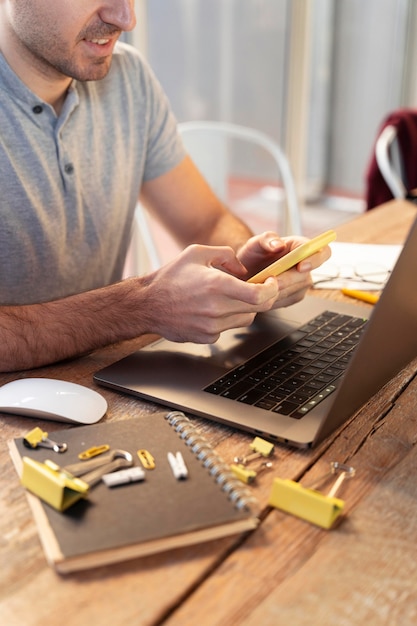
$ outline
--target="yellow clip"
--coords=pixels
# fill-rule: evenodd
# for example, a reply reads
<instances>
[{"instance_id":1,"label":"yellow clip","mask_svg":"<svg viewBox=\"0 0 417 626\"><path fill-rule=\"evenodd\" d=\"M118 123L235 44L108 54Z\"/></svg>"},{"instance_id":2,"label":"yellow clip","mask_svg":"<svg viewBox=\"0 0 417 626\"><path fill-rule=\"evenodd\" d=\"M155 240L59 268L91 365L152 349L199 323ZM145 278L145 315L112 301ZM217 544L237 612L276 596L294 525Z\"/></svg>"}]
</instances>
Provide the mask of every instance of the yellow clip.
<instances>
[{"instance_id":1,"label":"yellow clip","mask_svg":"<svg viewBox=\"0 0 417 626\"><path fill-rule=\"evenodd\" d=\"M269 457L273 453L274 449L274 445L271 443L256 436L250 444L250 449L264 457Z\"/></svg>"},{"instance_id":2,"label":"yellow clip","mask_svg":"<svg viewBox=\"0 0 417 626\"><path fill-rule=\"evenodd\" d=\"M257 475L257 471L247 469L241 464L231 464L230 468L233 474L242 482L247 484L252 483L255 479Z\"/></svg>"},{"instance_id":3,"label":"yellow clip","mask_svg":"<svg viewBox=\"0 0 417 626\"><path fill-rule=\"evenodd\" d=\"M86 460L99 455L109 450L110 446L106 444L105 444L98 446L94 446L84 451L77 456L81 460Z\"/></svg>"},{"instance_id":4,"label":"yellow clip","mask_svg":"<svg viewBox=\"0 0 417 626\"><path fill-rule=\"evenodd\" d=\"M146 450L145 449L141 449L137 451L137 453L138 457L144 468L150 470L155 468L155 464L153 456Z\"/></svg>"},{"instance_id":5,"label":"yellow clip","mask_svg":"<svg viewBox=\"0 0 417 626\"><path fill-rule=\"evenodd\" d=\"M235 457L234 462L238 464L245 465L261 457L267 457L271 456L274 450L274 444L273 444L256 436L249 446L253 452L247 456L241 457Z\"/></svg>"},{"instance_id":6,"label":"yellow clip","mask_svg":"<svg viewBox=\"0 0 417 626\"><path fill-rule=\"evenodd\" d=\"M336 492L345 478L354 476L355 472L353 468L335 462L331 464L332 473L339 470L343 471L341 472L333 487L327 495L313 489L307 488L296 482L288 479L275 478L272 487L268 502L270 505L289 513L323 528L329 529L343 512L345 501L335 497Z\"/></svg>"},{"instance_id":7,"label":"yellow clip","mask_svg":"<svg viewBox=\"0 0 417 626\"><path fill-rule=\"evenodd\" d=\"M46 460L44 464L27 457L23 457L23 470L21 478L22 485L53 507L59 511L63 511L76 502L88 494L89 485L82 480L73 476L51 461Z\"/></svg>"},{"instance_id":8,"label":"yellow clip","mask_svg":"<svg viewBox=\"0 0 417 626\"><path fill-rule=\"evenodd\" d=\"M67 444L63 443L57 443L48 438L48 433L44 431L38 427L36 427L26 434L23 440L24 445L28 448L33 448L42 447L54 450L56 452L61 453L67 451Z\"/></svg>"}]
</instances>

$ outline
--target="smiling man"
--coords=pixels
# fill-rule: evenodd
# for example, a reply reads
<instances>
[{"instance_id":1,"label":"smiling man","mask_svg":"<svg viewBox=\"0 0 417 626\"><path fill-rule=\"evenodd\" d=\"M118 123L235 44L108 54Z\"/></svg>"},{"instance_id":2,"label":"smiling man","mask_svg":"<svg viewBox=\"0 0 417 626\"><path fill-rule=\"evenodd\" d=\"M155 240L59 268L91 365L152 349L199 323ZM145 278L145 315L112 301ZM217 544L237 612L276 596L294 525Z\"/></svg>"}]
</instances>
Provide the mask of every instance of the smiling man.
<instances>
[{"instance_id":1,"label":"smiling man","mask_svg":"<svg viewBox=\"0 0 417 626\"><path fill-rule=\"evenodd\" d=\"M249 325L258 312L300 301L310 284L310 271L330 256L328 247L278 278L254 285L241 280L300 244L301 238L281 238L273 232L255 236L213 194L183 148L167 98L146 62L134 48L117 42L121 33L135 27L134 0L0 0L0 368L4 371L31 368L84 353L114 342L153 332L177 341L214 342L225 329ZM162 221L185 250L176 259L150 275L122 280L122 272L129 243L135 207L139 199Z\"/></svg>"}]
</instances>

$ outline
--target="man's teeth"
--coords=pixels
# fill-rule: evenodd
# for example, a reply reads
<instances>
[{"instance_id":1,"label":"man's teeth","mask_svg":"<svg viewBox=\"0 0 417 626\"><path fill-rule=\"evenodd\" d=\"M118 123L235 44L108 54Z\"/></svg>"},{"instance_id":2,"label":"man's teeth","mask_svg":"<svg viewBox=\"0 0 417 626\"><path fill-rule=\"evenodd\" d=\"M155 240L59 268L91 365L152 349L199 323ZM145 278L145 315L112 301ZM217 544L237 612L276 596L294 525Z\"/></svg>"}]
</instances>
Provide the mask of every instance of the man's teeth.
<instances>
[{"instance_id":1,"label":"man's teeth","mask_svg":"<svg viewBox=\"0 0 417 626\"><path fill-rule=\"evenodd\" d=\"M109 39L92 39L91 42L100 45L104 45L108 43L109 41Z\"/></svg>"}]
</instances>

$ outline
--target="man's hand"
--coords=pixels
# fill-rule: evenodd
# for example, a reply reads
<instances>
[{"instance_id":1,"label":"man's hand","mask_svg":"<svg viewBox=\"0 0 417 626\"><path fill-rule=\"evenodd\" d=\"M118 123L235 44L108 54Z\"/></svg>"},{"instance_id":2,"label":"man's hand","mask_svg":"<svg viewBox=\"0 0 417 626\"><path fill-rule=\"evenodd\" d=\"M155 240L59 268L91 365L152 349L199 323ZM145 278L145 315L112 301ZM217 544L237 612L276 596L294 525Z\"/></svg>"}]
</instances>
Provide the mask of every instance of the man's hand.
<instances>
[{"instance_id":1,"label":"man's hand","mask_svg":"<svg viewBox=\"0 0 417 626\"><path fill-rule=\"evenodd\" d=\"M279 237L275 232L267 232L250 238L237 253L238 258L247 270L246 279L268 266L272 262L280 258L306 241L306 237ZM273 308L288 306L302 300L312 284L310 272L326 261L331 255L330 246L325 246L323 249L297 264L294 268L288 270L276 278L268 278L265 282L276 280L278 287L278 296Z\"/></svg>"},{"instance_id":2,"label":"man's hand","mask_svg":"<svg viewBox=\"0 0 417 626\"><path fill-rule=\"evenodd\" d=\"M212 343L217 340L221 332L227 329L247 326L252 323L257 313L271 309L278 297L278 286L276 280L269 280L262 284L255 285L247 283L240 278L246 275L246 271L231 248L209 246L193 245L187 248L177 257L154 274L148 287L147 299L152 315L151 325L153 331L175 341L191 341L199 343Z\"/></svg>"}]
</instances>

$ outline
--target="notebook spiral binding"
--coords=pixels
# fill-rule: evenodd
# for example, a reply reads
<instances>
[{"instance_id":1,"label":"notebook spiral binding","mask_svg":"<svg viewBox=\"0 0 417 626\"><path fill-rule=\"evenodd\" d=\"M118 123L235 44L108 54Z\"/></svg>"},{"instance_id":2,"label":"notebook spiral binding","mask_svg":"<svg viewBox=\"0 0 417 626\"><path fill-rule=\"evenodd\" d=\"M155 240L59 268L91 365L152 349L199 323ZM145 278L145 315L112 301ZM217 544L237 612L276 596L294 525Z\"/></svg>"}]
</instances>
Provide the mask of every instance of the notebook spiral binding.
<instances>
[{"instance_id":1,"label":"notebook spiral binding","mask_svg":"<svg viewBox=\"0 0 417 626\"><path fill-rule=\"evenodd\" d=\"M240 510L247 510L253 512L259 511L259 504L256 498L235 477L227 465L219 456L203 435L197 431L195 426L189 418L181 411L172 411L164 417L184 441L196 457L209 472L235 506Z\"/></svg>"}]
</instances>

